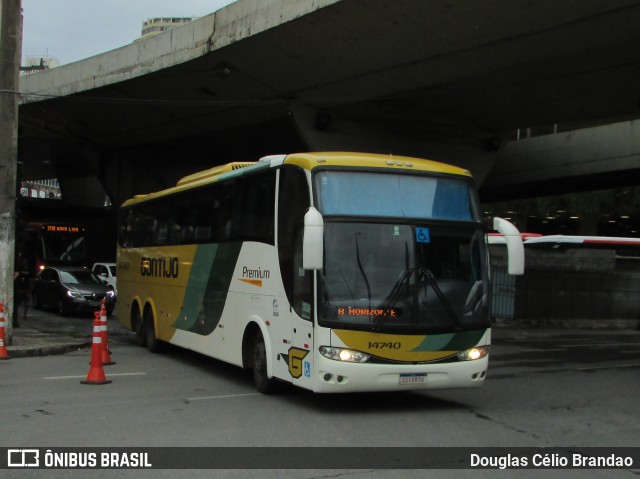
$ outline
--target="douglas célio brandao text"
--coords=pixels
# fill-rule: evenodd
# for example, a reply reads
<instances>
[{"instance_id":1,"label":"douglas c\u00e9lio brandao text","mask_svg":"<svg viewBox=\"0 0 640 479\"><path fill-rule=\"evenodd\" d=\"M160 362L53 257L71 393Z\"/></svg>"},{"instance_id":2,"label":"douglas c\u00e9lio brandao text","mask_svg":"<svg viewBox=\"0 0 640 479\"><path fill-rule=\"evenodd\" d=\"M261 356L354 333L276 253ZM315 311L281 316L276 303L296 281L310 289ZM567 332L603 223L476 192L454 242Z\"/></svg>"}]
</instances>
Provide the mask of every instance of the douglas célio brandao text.
<instances>
[{"instance_id":1,"label":"douglas c\u00e9lio brandao text","mask_svg":"<svg viewBox=\"0 0 640 479\"><path fill-rule=\"evenodd\" d=\"M601 456L567 452L566 454L554 453L535 453L523 455L512 454L498 455L485 455L474 453L470 454L470 466L473 468L495 468L499 469L522 468L628 468L634 467L634 458L627 456L620 456L613 453Z\"/></svg>"}]
</instances>

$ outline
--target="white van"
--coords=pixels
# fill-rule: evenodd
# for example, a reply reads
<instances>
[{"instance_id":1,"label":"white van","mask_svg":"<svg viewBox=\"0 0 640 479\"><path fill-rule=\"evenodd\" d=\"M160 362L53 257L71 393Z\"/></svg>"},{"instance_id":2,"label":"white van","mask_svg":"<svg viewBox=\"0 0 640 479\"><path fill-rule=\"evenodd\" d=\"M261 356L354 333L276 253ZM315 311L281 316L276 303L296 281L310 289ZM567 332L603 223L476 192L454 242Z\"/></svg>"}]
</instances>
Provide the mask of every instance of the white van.
<instances>
[{"instance_id":1,"label":"white van","mask_svg":"<svg viewBox=\"0 0 640 479\"><path fill-rule=\"evenodd\" d=\"M92 271L97 274L100 278L113 288L114 293L115 293L117 297L116 274L116 263L95 263L92 268Z\"/></svg>"}]
</instances>

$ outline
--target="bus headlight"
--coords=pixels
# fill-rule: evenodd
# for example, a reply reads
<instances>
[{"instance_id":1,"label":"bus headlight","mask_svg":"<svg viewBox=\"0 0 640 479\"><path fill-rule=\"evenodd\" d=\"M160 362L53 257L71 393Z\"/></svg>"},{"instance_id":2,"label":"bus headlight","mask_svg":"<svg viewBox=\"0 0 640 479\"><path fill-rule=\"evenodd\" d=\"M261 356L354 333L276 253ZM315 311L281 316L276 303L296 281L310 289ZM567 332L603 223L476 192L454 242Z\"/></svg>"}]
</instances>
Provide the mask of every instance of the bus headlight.
<instances>
[{"instance_id":1,"label":"bus headlight","mask_svg":"<svg viewBox=\"0 0 640 479\"><path fill-rule=\"evenodd\" d=\"M370 357L368 354L357 351L344 348L331 347L327 346L321 346L319 349L320 353L327 358L338 361L353 362L359 363L363 363L368 361Z\"/></svg>"},{"instance_id":2,"label":"bus headlight","mask_svg":"<svg viewBox=\"0 0 640 479\"><path fill-rule=\"evenodd\" d=\"M477 360L483 358L488 355L490 350L490 346L477 346L473 348L457 353L458 359L462 361L468 361Z\"/></svg>"}]
</instances>

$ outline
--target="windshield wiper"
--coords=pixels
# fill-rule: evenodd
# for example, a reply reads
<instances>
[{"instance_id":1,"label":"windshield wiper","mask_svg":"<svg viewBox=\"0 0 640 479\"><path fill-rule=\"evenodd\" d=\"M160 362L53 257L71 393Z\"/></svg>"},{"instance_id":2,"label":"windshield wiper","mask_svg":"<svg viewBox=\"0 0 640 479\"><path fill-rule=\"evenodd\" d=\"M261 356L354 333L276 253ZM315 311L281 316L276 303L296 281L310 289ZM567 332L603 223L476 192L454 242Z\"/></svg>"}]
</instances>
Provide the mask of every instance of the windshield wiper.
<instances>
[{"instance_id":1,"label":"windshield wiper","mask_svg":"<svg viewBox=\"0 0 640 479\"><path fill-rule=\"evenodd\" d=\"M356 256L357 264L358 266L366 286L368 296L369 310L371 309L371 290L369 282L365 271L361 261L359 250L359 246L358 237L362 233L355 233Z\"/></svg>"},{"instance_id":2,"label":"windshield wiper","mask_svg":"<svg viewBox=\"0 0 640 479\"><path fill-rule=\"evenodd\" d=\"M390 310L395 307L395 305L400 298L403 286L408 282L415 269L409 267L409 254L408 243L405 242L405 268L387 296L384 307L382 309L383 313L377 319L373 328L375 330L380 330L385 322Z\"/></svg>"},{"instance_id":3,"label":"windshield wiper","mask_svg":"<svg viewBox=\"0 0 640 479\"><path fill-rule=\"evenodd\" d=\"M385 304L382 309L383 314L378 317L373 328L374 330L380 330L384 324L390 311L401 297L402 290L404 286L409 280L415 270L412 268L406 268L401 274L387 297Z\"/></svg>"},{"instance_id":4,"label":"windshield wiper","mask_svg":"<svg viewBox=\"0 0 640 479\"><path fill-rule=\"evenodd\" d=\"M429 283L432 287L436 294L436 295L444 306L445 309L452 319L456 326L460 326L460 320L453 309L449 301L438 285L435 276L432 271L427 268L422 268L419 270L418 279L420 283L424 277Z\"/></svg>"}]
</instances>

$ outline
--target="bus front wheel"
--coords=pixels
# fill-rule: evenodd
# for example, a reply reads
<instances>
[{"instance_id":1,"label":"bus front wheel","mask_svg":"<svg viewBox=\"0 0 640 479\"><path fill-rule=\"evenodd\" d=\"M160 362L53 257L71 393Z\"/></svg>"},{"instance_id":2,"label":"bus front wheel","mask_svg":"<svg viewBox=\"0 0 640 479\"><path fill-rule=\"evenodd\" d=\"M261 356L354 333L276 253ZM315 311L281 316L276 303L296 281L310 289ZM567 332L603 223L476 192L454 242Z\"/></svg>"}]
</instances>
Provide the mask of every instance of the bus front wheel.
<instances>
[{"instance_id":1,"label":"bus front wheel","mask_svg":"<svg viewBox=\"0 0 640 479\"><path fill-rule=\"evenodd\" d=\"M277 379L269 378L267 372L267 362L266 349L263 337L260 333L257 333L254 340L253 351L253 373L255 386L259 393L270 394L276 392L278 389Z\"/></svg>"}]
</instances>

